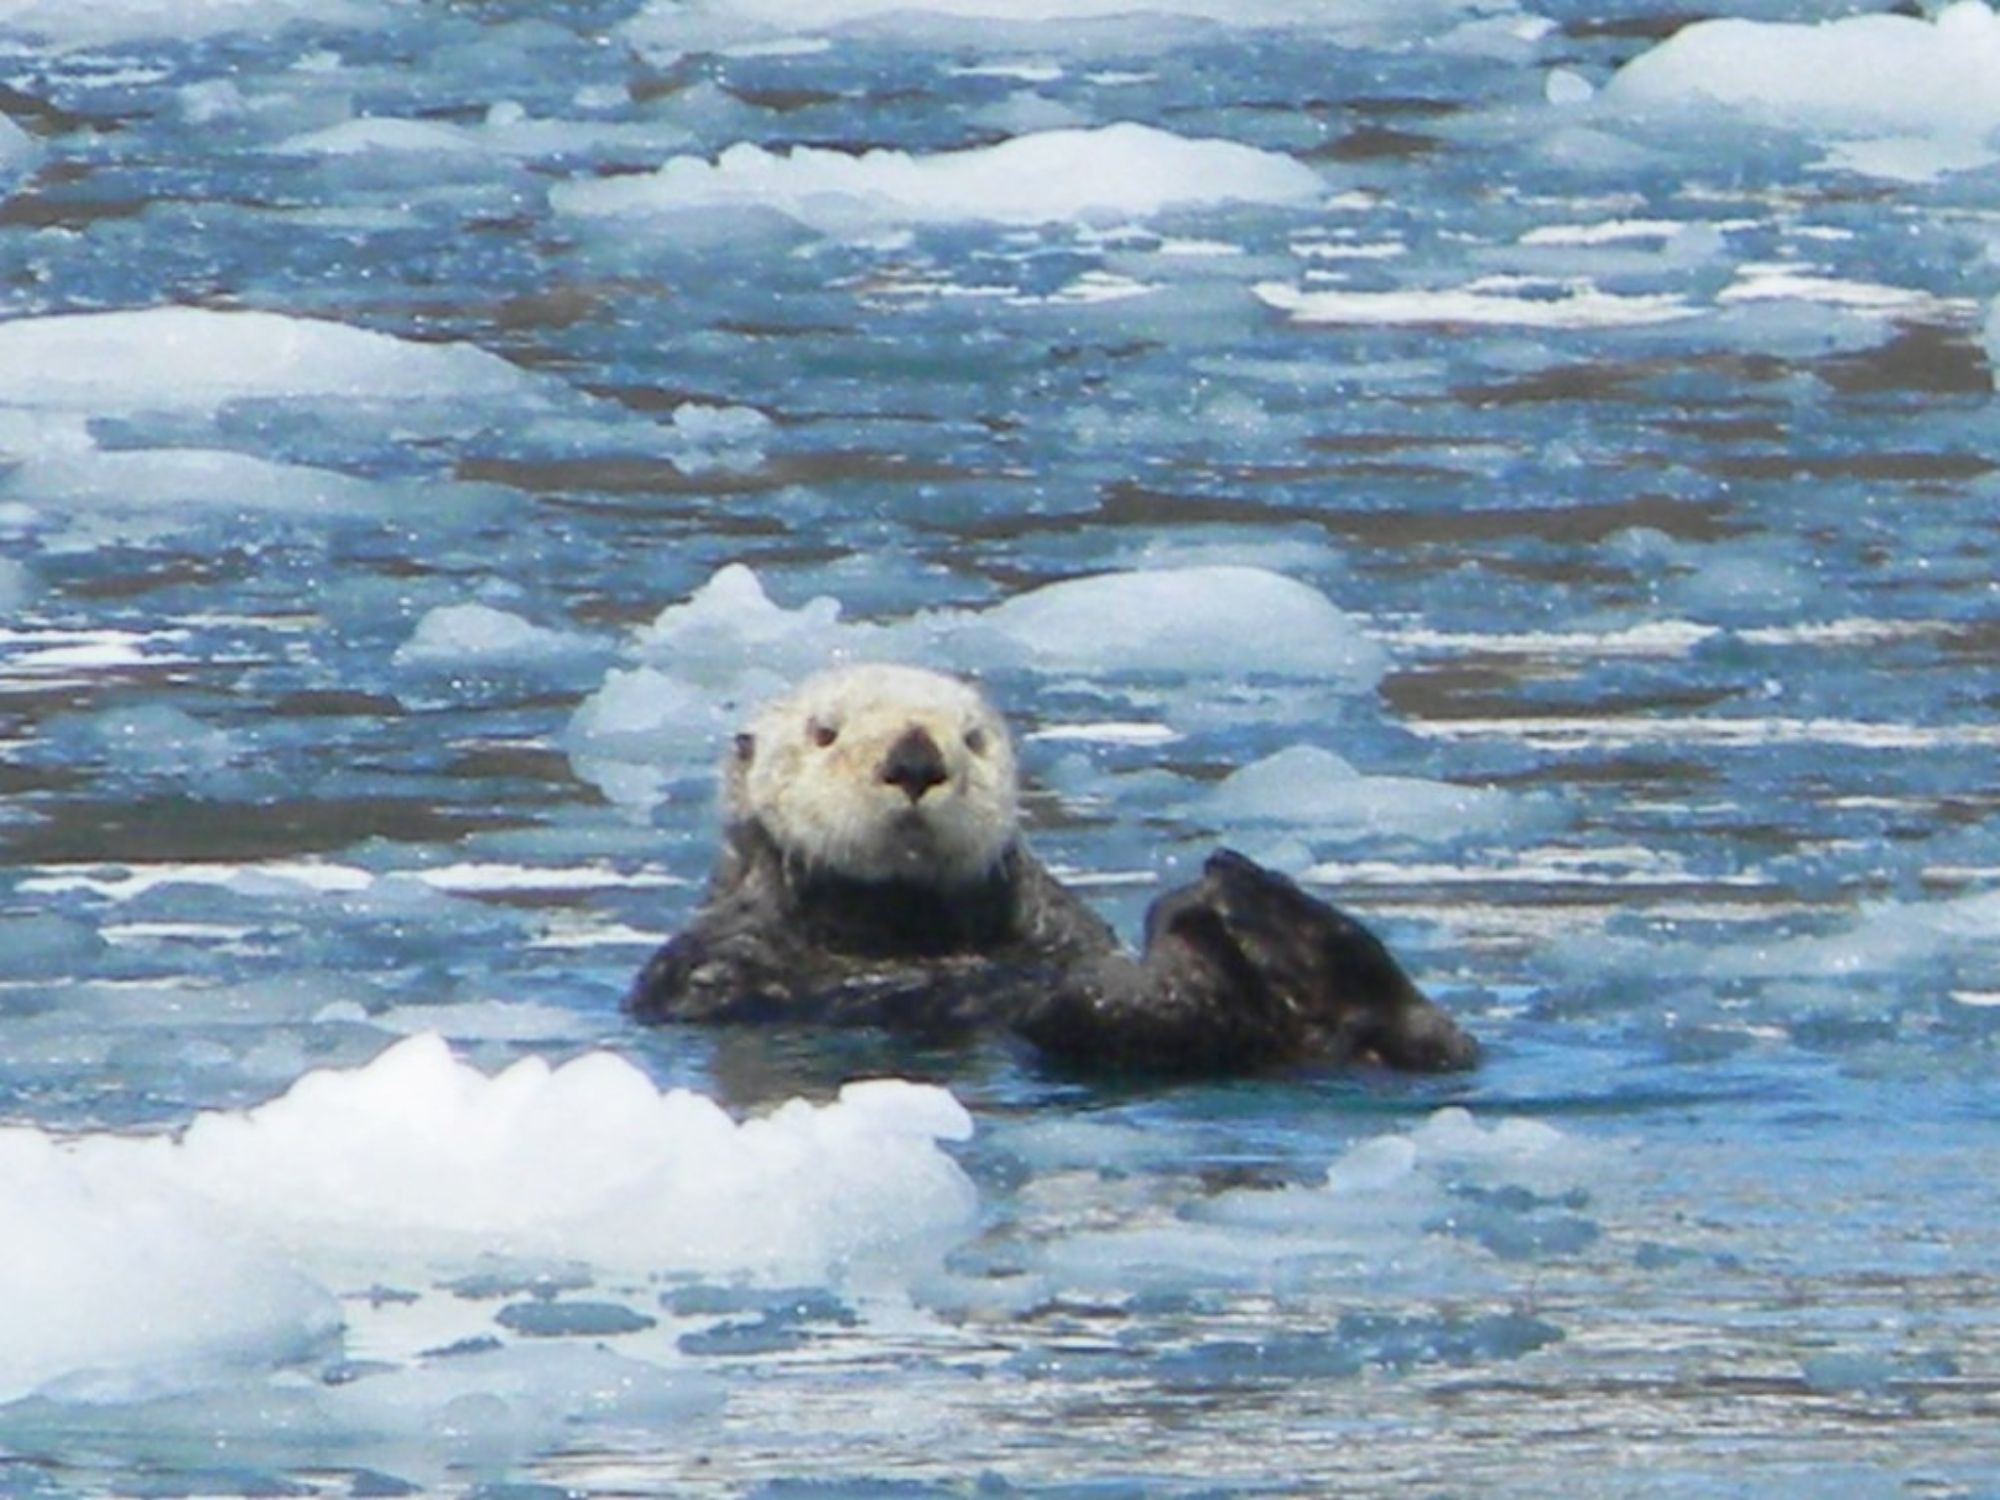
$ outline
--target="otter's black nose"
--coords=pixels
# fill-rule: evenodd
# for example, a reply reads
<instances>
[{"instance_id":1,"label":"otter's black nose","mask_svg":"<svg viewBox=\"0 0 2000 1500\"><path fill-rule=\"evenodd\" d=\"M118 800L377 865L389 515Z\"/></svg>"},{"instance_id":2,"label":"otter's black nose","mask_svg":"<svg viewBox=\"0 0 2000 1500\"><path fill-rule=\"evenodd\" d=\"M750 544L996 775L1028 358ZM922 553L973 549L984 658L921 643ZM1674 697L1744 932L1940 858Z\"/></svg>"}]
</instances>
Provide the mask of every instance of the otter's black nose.
<instances>
[{"instance_id":1,"label":"otter's black nose","mask_svg":"<svg viewBox=\"0 0 2000 1500\"><path fill-rule=\"evenodd\" d=\"M912 803L918 802L930 789L948 780L948 772L942 753L933 738L921 727L911 727L893 743L881 764L879 776L883 783L901 788Z\"/></svg>"}]
</instances>

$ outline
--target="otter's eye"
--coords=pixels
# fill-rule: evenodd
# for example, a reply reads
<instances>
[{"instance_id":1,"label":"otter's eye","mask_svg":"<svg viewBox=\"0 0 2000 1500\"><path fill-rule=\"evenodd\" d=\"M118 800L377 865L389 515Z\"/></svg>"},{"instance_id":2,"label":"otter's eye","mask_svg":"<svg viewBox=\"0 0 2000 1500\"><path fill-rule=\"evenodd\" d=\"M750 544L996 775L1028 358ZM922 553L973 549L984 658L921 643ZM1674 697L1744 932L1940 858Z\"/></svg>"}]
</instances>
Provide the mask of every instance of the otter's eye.
<instances>
[{"instance_id":1,"label":"otter's eye","mask_svg":"<svg viewBox=\"0 0 2000 1500\"><path fill-rule=\"evenodd\" d=\"M988 747L988 737L982 728L975 726L965 731L963 741L967 749L974 755L984 755Z\"/></svg>"},{"instance_id":2,"label":"otter's eye","mask_svg":"<svg viewBox=\"0 0 2000 1500\"><path fill-rule=\"evenodd\" d=\"M814 744L821 748L831 747L837 740L839 732L837 727L818 720L812 720L808 727L809 734Z\"/></svg>"}]
</instances>

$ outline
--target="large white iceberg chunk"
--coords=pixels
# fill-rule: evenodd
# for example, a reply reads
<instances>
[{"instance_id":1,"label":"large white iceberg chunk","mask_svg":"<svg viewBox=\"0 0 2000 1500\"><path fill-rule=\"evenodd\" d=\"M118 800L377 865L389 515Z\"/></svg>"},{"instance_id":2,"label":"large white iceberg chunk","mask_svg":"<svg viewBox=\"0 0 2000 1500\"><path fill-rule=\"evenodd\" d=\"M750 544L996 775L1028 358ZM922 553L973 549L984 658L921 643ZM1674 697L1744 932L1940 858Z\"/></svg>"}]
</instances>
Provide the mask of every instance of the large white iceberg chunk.
<instances>
[{"instance_id":1,"label":"large white iceberg chunk","mask_svg":"<svg viewBox=\"0 0 2000 1500\"><path fill-rule=\"evenodd\" d=\"M213 1222L196 1204L131 1170L130 1143L124 1161L87 1166L38 1129L19 1127L0 1130L0 1204L7 1226L0 1249L0 1404L38 1393L88 1400L128 1399L179 1385L272 1367L303 1357L334 1334L341 1320L334 1298L255 1237Z\"/></svg>"},{"instance_id":2,"label":"large white iceberg chunk","mask_svg":"<svg viewBox=\"0 0 2000 1500\"><path fill-rule=\"evenodd\" d=\"M1126 123L1095 129L1053 130L1020 136L994 146L923 154L881 148L861 155L804 147L778 153L749 143L730 147L712 162L698 157L676 157L652 174L566 184L552 194L559 209L580 216L654 215L721 208L770 209L826 233L841 233L879 225L970 221L1023 225L1101 216L1116 218L1153 215L1168 209L1232 202L1296 205L1315 202L1323 186L1313 170L1288 156L1224 140L1187 138L1149 126Z\"/></svg>"},{"instance_id":3,"label":"large white iceberg chunk","mask_svg":"<svg viewBox=\"0 0 2000 1500\"><path fill-rule=\"evenodd\" d=\"M1983 0L1959 0L1930 20L1899 14L1870 14L1810 25L1719 19L1692 24L1622 68L1601 93L1600 104L1613 115L1720 110L1755 125L1797 132L1831 142L1835 162L1884 175L1921 178L1991 162L2000 152L1991 138L2000 125L2000 19Z\"/></svg>"},{"instance_id":4,"label":"large white iceberg chunk","mask_svg":"<svg viewBox=\"0 0 2000 1500\"><path fill-rule=\"evenodd\" d=\"M364 1263L413 1258L449 1263L489 1254L577 1260L624 1272L695 1271L810 1282L921 1260L962 1231L976 1212L975 1189L937 1142L969 1136L970 1118L944 1090L896 1081L851 1085L829 1106L795 1102L740 1124L705 1095L660 1090L633 1065L609 1053L591 1053L555 1068L531 1057L492 1077L456 1059L440 1037L421 1035L396 1044L362 1069L307 1073L283 1096L248 1112L203 1114L174 1143L95 1138L78 1147L82 1157L144 1155L161 1182L313 1262Z\"/></svg>"}]
</instances>

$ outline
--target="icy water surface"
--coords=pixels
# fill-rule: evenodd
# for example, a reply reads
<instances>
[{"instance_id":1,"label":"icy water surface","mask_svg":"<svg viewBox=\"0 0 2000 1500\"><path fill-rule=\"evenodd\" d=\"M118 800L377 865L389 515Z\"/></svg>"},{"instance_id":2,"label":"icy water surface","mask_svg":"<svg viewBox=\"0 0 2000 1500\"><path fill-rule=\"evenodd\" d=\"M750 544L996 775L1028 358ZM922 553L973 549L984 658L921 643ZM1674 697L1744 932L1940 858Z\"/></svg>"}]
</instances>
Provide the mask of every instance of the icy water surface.
<instances>
[{"instance_id":1,"label":"icy water surface","mask_svg":"<svg viewBox=\"0 0 2000 1500\"><path fill-rule=\"evenodd\" d=\"M1725 21L1628 0L1120 0L547 0L0 0L0 1494L943 1495L1983 1495L2000 1488L1995 1031L2000 1019L1994 323L2000 236L2000 23L1981 1L1905 16L1859 4L1724 0ZM1205 1086L1103 1088L1045 1074L1007 1047L916 1053L871 1036L635 1032L616 1010L626 978L693 903L711 854L713 762L740 706L836 655L914 658L978 673L1022 729L1034 842L1130 933L1149 898L1227 840L1368 915L1490 1049L1472 1077L1300 1076Z\"/></svg>"}]
</instances>

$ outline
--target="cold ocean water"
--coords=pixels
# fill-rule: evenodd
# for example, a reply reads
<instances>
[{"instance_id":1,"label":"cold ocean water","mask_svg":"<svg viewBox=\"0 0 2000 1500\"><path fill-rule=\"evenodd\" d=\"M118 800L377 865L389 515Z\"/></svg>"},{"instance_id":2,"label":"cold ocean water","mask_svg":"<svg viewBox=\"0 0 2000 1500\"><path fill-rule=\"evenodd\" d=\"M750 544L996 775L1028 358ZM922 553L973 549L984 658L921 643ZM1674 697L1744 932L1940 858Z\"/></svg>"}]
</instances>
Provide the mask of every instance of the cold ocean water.
<instances>
[{"instance_id":1,"label":"cold ocean water","mask_svg":"<svg viewBox=\"0 0 2000 1500\"><path fill-rule=\"evenodd\" d=\"M1903 16L1863 4L1722 0L1715 21L1635 0L435 0L0 0L0 1494L951 1496L1284 1495L1950 1496L2000 1493L1999 777L1996 773L2000 21L1980 0ZM976 671L1022 730L1035 845L1132 934L1147 900L1227 840L1366 915L1490 1048L1478 1074L1106 1087L1048 1075L1008 1046L918 1052L869 1036L635 1031L616 1008L629 974L691 908L712 854L714 761L741 706L830 658L878 655Z\"/></svg>"}]
</instances>

